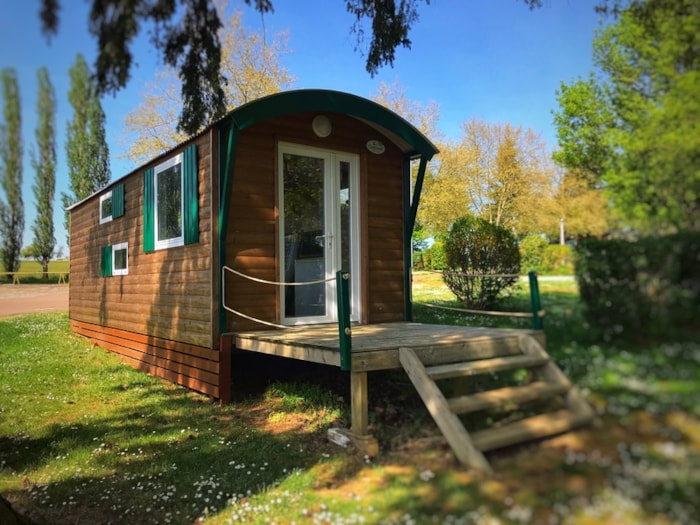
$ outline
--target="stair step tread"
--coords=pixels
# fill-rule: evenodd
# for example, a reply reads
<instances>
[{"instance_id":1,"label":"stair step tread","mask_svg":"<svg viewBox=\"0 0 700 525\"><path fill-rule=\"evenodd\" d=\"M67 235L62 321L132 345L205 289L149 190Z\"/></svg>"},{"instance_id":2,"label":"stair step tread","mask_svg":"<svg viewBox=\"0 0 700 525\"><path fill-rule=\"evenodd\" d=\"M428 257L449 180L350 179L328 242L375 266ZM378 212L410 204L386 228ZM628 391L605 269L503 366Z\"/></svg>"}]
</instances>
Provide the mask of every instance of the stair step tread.
<instances>
[{"instance_id":1,"label":"stair step tread","mask_svg":"<svg viewBox=\"0 0 700 525\"><path fill-rule=\"evenodd\" d=\"M550 383L539 381L527 385L521 386L505 387L463 396L447 399L448 405L453 412L457 414L464 414L505 404L511 402L516 404L549 398L565 393L569 390L568 385Z\"/></svg>"},{"instance_id":2,"label":"stair step tread","mask_svg":"<svg viewBox=\"0 0 700 525\"><path fill-rule=\"evenodd\" d=\"M554 412L537 415L500 427L492 428L476 432L471 434L473 444L480 451L487 451L526 441L562 433L587 423L591 421L591 414L587 412L576 413L568 409L563 409Z\"/></svg>"},{"instance_id":3,"label":"stair step tread","mask_svg":"<svg viewBox=\"0 0 700 525\"><path fill-rule=\"evenodd\" d=\"M460 377L506 370L539 366L546 364L549 360L548 358L536 355L518 355L514 356L502 357L438 365L426 367L426 372L433 380Z\"/></svg>"}]
</instances>

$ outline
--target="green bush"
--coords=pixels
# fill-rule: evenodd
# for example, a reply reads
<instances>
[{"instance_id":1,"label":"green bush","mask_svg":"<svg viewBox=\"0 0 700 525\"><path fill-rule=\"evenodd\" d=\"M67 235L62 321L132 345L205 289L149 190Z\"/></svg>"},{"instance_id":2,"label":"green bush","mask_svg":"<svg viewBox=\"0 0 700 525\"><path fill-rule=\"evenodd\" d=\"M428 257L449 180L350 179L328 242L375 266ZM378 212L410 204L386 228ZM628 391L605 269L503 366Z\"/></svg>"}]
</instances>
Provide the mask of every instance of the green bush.
<instances>
[{"instance_id":1,"label":"green bush","mask_svg":"<svg viewBox=\"0 0 700 525\"><path fill-rule=\"evenodd\" d=\"M424 251L424 259L425 269L430 270L441 270L445 269L446 265L444 247L444 241L438 237L431 246Z\"/></svg>"},{"instance_id":2,"label":"green bush","mask_svg":"<svg viewBox=\"0 0 700 525\"><path fill-rule=\"evenodd\" d=\"M459 299L466 308L484 309L494 305L499 294L517 283L520 270L520 254L516 238L511 232L482 219L473 217L461 217L454 222L445 240L444 249L446 260L446 268L443 272L443 277L447 286Z\"/></svg>"},{"instance_id":3,"label":"green bush","mask_svg":"<svg viewBox=\"0 0 700 525\"><path fill-rule=\"evenodd\" d=\"M538 272L544 273L544 252L548 245L547 239L537 234L529 234L520 241L519 248L521 259L521 265L526 271L534 270Z\"/></svg>"},{"instance_id":4,"label":"green bush","mask_svg":"<svg viewBox=\"0 0 700 525\"><path fill-rule=\"evenodd\" d=\"M574 271L573 253L571 247L567 245L550 245L546 239L538 235L532 234L523 238L520 242L519 249L521 256L521 266L526 270L536 270L539 274L560 275L573 275Z\"/></svg>"},{"instance_id":5,"label":"green bush","mask_svg":"<svg viewBox=\"0 0 700 525\"><path fill-rule=\"evenodd\" d=\"M574 267L573 252L570 246L557 244L555 245L547 245L544 250L543 255L542 273L553 275L574 275Z\"/></svg>"},{"instance_id":6,"label":"green bush","mask_svg":"<svg viewBox=\"0 0 700 525\"><path fill-rule=\"evenodd\" d=\"M700 317L700 233L691 233L661 237L645 238L637 241L617 240L585 240L580 243L576 251L576 275L587 320L595 334L607 339L617 338L637 340L651 338L675 339L696 338L700 333L698 326Z\"/></svg>"},{"instance_id":7,"label":"green bush","mask_svg":"<svg viewBox=\"0 0 700 525\"><path fill-rule=\"evenodd\" d=\"M445 267L445 258L443 241L440 239L436 239L431 246L422 250L414 252L413 257L414 268L424 270L443 270Z\"/></svg>"}]
</instances>

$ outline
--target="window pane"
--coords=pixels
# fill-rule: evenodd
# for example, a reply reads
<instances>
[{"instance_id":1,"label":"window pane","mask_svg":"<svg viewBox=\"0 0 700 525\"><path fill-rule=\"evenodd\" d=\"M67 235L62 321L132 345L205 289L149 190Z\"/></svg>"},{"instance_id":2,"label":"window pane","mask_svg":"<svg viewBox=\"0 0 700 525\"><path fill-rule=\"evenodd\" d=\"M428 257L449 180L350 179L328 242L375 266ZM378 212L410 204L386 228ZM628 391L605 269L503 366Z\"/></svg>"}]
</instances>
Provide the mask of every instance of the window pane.
<instances>
[{"instance_id":1,"label":"window pane","mask_svg":"<svg viewBox=\"0 0 700 525\"><path fill-rule=\"evenodd\" d=\"M342 161L338 163L339 171L339 181L340 195L339 193L340 209L341 243L341 269L347 271L351 271L351 238L350 211L351 207L350 198L350 163L346 161Z\"/></svg>"},{"instance_id":2,"label":"window pane","mask_svg":"<svg viewBox=\"0 0 700 525\"><path fill-rule=\"evenodd\" d=\"M110 196L101 201L101 218L105 218L113 216L112 215L112 197Z\"/></svg>"},{"instance_id":3,"label":"window pane","mask_svg":"<svg viewBox=\"0 0 700 525\"><path fill-rule=\"evenodd\" d=\"M157 221L158 225L157 238L158 241L177 238L182 236L182 192L181 165L179 163L157 174Z\"/></svg>"},{"instance_id":4,"label":"window pane","mask_svg":"<svg viewBox=\"0 0 700 525\"><path fill-rule=\"evenodd\" d=\"M123 270L127 268L127 249L119 249L114 251L114 258L113 265L115 270Z\"/></svg>"},{"instance_id":5,"label":"window pane","mask_svg":"<svg viewBox=\"0 0 700 525\"><path fill-rule=\"evenodd\" d=\"M304 282L320 280L325 277L325 252L326 240L324 218L324 176L325 168L324 159L314 157L285 153L283 157L283 189L285 240L285 282ZM299 287L289 286L285 288L285 317L322 316L326 314L325 284L321 283Z\"/></svg>"}]
</instances>

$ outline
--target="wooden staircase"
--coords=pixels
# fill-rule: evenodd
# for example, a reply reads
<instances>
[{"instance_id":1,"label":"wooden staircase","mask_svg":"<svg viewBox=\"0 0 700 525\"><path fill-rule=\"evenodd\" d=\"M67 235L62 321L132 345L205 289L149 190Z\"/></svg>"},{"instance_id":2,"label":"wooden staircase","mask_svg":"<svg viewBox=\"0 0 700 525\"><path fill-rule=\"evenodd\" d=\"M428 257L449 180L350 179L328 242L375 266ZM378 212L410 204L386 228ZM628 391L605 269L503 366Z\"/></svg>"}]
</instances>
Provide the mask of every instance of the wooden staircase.
<instances>
[{"instance_id":1,"label":"wooden staircase","mask_svg":"<svg viewBox=\"0 0 700 525\"><path fill-rule=\"evenodd\" d=\"M426 366L411 348L399 348L399 359L430 413L461 463L491 474L492 470L482 452L565 432L590 422L594 415L592 408L581 396L539 343L531 335L521 335L517 341L522 354ZM525 368L534 381L522 386L509 386L447 399L436 381L504 371ZM477 411L512 405L519 406L526 403L546 402L550 405L557 400L560 408L499 426L471 433L467 430L458 416Z\"/></svg>"}]
</instances>

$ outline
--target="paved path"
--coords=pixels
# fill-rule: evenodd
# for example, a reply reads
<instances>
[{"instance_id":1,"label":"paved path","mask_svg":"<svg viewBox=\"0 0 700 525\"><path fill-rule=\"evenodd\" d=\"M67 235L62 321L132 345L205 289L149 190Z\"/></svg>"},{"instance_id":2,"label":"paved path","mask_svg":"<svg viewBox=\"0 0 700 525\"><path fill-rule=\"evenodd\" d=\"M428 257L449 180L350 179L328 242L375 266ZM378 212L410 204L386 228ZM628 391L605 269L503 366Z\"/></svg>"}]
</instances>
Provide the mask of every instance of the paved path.
<instances>
[{"instance_id":1,"label":"paved path","mask_svg":"<svg viewBox=\"0 0 700 525\"><path fill-rule=\"evenodd\" d=\"M68 311L68 284L52 285L19 284L21 285L3 284L0 288L0 317L32 313L56 311Z\"/></svg>"}]
</instances>

